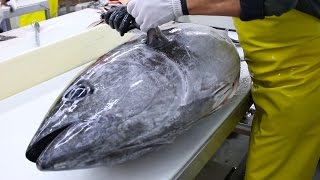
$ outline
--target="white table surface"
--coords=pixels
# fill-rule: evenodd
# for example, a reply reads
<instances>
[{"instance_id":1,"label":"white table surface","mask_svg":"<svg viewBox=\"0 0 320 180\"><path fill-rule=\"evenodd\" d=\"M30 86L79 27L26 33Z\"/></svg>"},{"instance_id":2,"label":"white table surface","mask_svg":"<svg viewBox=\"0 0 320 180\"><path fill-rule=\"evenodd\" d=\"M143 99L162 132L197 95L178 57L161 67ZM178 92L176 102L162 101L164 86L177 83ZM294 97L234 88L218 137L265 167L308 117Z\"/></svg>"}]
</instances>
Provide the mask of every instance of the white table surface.
<instances>
[{"instance_id":1,"label":"white table surface","mask_svg":"<svg viewBox=\"0 0 320 180\"><path fill-rule=\"evenodd\" d=\"M54 18L44 21L40 22L40 40L41 46L60 41L67 38L86 31L89 25L96 21L100 19L100 15L98 10L92 9L86 9L79 11ZM5 41L0 42L0 62L4 60L8 59L14 55L20 54L34 49L38 48L35 41L35 32L33 26L29 25L24 27L5 32L0 34L8 36L17 36L17 38L12 39Z\"/></svg>"}]
</instances>

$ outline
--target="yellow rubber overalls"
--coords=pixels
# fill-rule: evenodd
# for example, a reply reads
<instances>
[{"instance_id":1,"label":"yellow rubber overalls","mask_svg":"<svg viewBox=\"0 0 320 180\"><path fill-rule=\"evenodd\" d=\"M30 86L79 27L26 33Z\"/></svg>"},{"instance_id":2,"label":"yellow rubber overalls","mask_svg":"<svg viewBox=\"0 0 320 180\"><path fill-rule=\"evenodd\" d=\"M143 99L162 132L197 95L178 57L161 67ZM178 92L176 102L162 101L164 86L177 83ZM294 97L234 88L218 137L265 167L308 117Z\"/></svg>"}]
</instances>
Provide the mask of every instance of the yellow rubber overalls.
<instances>
[{"instance_id":1,"label":"yellow rubber overalls","mask_svg":"<svg viewBox=\"0 0 320 180\"><path fill-rule=\"evenodd\" d=\"M44 11L40 12L37 12L24 15L20 16L20 27L28 25L36 21L41 21L45 20L45 15ZM49 0L50 13L50 17L52 18L57 16L58 8L58 0Z\"/></svg>"},{"instance_id":2,"label":"yellow rubber overalls","mask_svg":"<svg viewBox=\"0 0 320 180\"><path fill-rule=\"evenodd\" d=\"M257 109L253 124L246 169L246 180L311 180L313 176L317 163L320 157L320 20L314 17L296 10L292 10L279 17L267 17L263 20L258 20L243 22L238 19L234 20L239 36L240 42L243 47L253 82L252 95Z\"/></svg>"}]
</instances>

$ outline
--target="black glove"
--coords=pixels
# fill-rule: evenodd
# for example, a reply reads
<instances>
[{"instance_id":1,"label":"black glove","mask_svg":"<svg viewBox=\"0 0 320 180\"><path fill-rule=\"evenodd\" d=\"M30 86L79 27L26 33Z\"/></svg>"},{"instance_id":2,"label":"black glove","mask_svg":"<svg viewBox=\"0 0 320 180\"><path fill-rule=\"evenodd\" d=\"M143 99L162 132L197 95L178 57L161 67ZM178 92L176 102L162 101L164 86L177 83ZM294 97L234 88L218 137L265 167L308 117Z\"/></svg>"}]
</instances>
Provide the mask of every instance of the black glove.
<instances>
[{"instance_id":1,"label":"black glove","mask_svg":"<svg viewBox=\"0 0 320 180\"><path fill-rule=\"evenodd\" d=\"M134 18L127 12L127 10L126 6L112 6L107 12L102 14L101 17L112 29L116 29L120 34L122 36L126 33L132 29L137 28Z\"/></svg>"}]
</instances>

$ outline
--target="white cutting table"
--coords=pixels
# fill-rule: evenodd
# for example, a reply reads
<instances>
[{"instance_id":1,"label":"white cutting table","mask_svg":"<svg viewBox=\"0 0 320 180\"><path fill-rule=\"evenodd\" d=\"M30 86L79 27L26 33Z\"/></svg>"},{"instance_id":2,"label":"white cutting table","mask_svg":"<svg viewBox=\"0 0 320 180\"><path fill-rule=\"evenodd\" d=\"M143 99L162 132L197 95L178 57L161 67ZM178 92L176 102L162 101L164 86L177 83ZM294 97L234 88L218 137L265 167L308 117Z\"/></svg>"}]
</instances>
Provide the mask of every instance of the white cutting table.
<instances>
[{"instance_id":1,"label":"white cutting table","mask_svg":"<svg viewBox=\"0 0 320 180\"><path fill-rule=\"evenodd\" d=\"M165 147L155 152L146 155L138 159L119 165L112 167L104 167L88 169L56 172L42 172L37 169L34 163L28 161L25 157L25 151L30 141L40 124L43 118L56 98L77 74L87 66L87 64L72 70L20 93L0 101L0 141L1 145L0 152L0 180L16 179L31 180L130 180L141 180L192 179L200 170L224 141L250 106L249 95L251 82L245 62L242 62L240 85L239 89L236 94L228 104L215 113L202 120L187 132L177 138L174 144Z\"/></svg>"},{"instance_id":2,"label":"white cutting table","mask_svg":"<svg viewBox=\"0 0 320 180\"><path fill-rule=\"evenodd\" d=\"M70 37L76 34L87 31L89 25L95 21L99 20L99 15L97 10L89 9L84 10L80 11L70 14L47 20L40 23L40 40L41 46L43 46L57 42ZM5 60L10 57L18 54L24 53L28 51L33 50L37 47L35 40L35 31L33 25L29 25L22 28L15 29L1 33L1 35L8 36L16 36L17 38L12 39L5 42L6 43L0 42L0 61Z\"/></svg>"}]
</instances>

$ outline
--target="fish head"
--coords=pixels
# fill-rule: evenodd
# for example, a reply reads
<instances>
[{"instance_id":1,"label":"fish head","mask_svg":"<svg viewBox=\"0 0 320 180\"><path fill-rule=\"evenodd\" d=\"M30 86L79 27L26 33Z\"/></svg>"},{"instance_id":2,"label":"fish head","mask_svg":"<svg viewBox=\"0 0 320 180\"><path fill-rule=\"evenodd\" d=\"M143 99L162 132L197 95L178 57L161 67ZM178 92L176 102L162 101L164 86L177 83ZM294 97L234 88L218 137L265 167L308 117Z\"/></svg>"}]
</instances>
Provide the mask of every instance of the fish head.
<instances>
[{"instance_id":1,"label":"fish head","mask_svg":"<svg viewBox=\"0 0 320 180\"><path fill-rule=\"evenodd\" d=\"M48 154L51 149L60 149L57 147L59 143L58 141L67 138L72 142L72 137L69 137L66 133L71 130L75 130L75 125L82 121L78 118L86 114L88 108L78 108L81 107L88 107L92 104L87 101L91 100L87 97L94 95L94 88L88 81L84 80L77 80L69 87L65 91L57 100L52 107L44 119L38 130L31 141L27 149L26 156L30 161L37 163L39 169L47 169L50 167L43 167L45 166L42 162L43 158L47 158ZM61 151L67 151L66 149L64 150L61 149Z\"/></svg>"},{"instance_id":2,"label":"fish head","mask_svg":"<svg viewBox=\"0 0 320 180\"><path fill-rule=\"evenodd\" d=\"M118 164L136 157L150 151L153 147L144 146L142 142L137 141L137 137L149 132L151 127L142 123L141 119L135 119L135 115L143 110L153 98L147 94L145 94L150 84L148 77L141 72L145 70L139 66L135 66L127 65L132 61L127 61L128 57L124 55L115 56L116 53L109 52L80 74L57 99L45 117L30 143L25 154L28 160L35 162L39 170L65 170L87 168L105 165L111 165ZM121 55L122 49L116 51ZM125 47L123 52L128 52ZM112 63L110 59L114 60Z\"/></svg>"},{"instance_id":3,"label":"fish head","mask_svg":"<svg viewBox=\"0 0 320 180\"><path fill-rule=\"evenodd\" d=\"M118 131L118 128L127 129L121 125L121 118L111 115L100 115L99 111L107 111L111 109L112 104L117 102L106 99L109 96L103 93L106 91L100 88L106 87L105 82L94 76L89 77L90 71L86 72L88 73L83 74L77 79L66 89L52 106L30 143L26 152L26 156L30 161L35 162L40 170L60 170L84 168L93 166L97 166L101 163L112 162L105 158L118 159L120 158L114 150L119 148L125 142L131 139L122 134L125 131ZM107 72L103 72L103 68L90 68L94 69L96 74L107 74Z\"/></svg>"}]
</instances>

